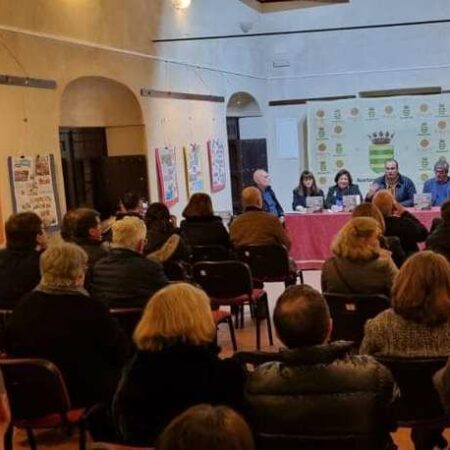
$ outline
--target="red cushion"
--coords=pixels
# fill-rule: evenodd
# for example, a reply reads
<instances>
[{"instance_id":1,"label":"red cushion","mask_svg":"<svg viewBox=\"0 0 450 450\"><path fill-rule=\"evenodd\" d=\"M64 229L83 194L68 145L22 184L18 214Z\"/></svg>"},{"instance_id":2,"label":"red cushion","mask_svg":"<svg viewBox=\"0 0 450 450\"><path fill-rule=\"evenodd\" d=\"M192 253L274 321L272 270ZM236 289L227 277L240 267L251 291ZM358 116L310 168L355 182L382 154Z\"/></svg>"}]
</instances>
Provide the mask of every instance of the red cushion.
<instances>
[{"instance_id":1,"label":"red cushion","mask_svg":"<svg viewBox=\"0 0 450 450\"><path fill-rule=\"evenodd\" d=\"M237 297L221 298L211 297L212 303L217 304L223 305L236 304L242 304L246 303L250 301L255 303L261 297L265 294L264 289L253 289L251 299L249 299L249 296L245 294Z\"/></svg>"},{"instance_id":2,"label":"red cushion","mask_svg":"<svg viewBox=\"0 0 450 450\"><path fill-rule=\"evenodd\" d=\"M64 423L61 414L56 413L50 415L35 419L31 420L13 420L12 423L14 427L21 428L52 428L60 426ZM72 410L66 413L67 421L72 424L75 424L79 422L84 412L84 409L75 409L77 410Z\"/></svg>"},{"instance_id":3,"label":"red cushion","mask_svg":"<svg viewBox=\"0 0 450 450\"><path fill-rule=\"evenodd\" d=\"M216 324L218 324L225 320L227 317L231 317L231 315L229 312L222 310L214 310L213 312L212 310L213 319Z\"/></svg>"}]
</instances>

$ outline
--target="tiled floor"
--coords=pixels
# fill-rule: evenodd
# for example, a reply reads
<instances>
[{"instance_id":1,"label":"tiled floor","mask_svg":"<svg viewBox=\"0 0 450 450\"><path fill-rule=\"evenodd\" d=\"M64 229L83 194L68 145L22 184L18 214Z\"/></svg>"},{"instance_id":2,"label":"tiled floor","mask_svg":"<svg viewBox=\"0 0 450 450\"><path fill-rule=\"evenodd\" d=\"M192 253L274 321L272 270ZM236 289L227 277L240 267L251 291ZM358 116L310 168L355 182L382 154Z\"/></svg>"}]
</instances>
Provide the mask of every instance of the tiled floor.
<instances>
[{"instance_id":1,"label":"tiled floor","mask_svg":"<svg viewBox=\"0 0 450 450\"><path fill-rule=\"evenodd\" d=\"M78 443L76 434L69 439L60 432L50 432L44 431L38 435L38 445L39 449L66 450L74 450L78 448ZM239 350L254 350L256 346L255 337L255 328L248 312L245 317L245 325L243 329L236 330ZM228 329L226 325L222 325L219 331L219 343L222 348L221 356L225 357L232 354L232 349ZM413 450L412 444L409 438L409 429L401 429L394 434L394 439L400 450ZM283 292L284 287L282 283L273 283L265 287L269 295L269 302L272 310L278 296ZM309 271L305 273L305 282L320 290L320 271ZM261 332L263 350L269 350L274 351L280 345L276 337L274 347L269 347L268 342L266 328L264 323ZM27 448L26 435L20 431L15 438L15 449L23 449ZM448 440L450 440L450 429L447 429L445 434Z\"/></svg>"}]
</instances>

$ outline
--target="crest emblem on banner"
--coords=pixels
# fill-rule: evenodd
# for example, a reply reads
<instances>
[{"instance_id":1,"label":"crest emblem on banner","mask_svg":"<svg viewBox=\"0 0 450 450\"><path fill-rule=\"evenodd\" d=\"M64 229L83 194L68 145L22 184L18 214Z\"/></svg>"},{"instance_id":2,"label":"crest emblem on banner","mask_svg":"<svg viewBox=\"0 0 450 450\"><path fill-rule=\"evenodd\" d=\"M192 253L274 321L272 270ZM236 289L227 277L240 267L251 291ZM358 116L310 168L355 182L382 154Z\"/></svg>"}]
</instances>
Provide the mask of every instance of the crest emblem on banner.
<instances>
[{"instance_id":1,"label":"crest emblem on banner","mask_svg":"<svg viewBox=\"0 0 450 450\"><path fill-rule=\"evenodd\" d=\"M370 167L374 173L384 173L384 165L385 161L394 158L394 147L391 143L394 137L395 133L379 131L380 132L375 132L371 135L367 135L371 141L371 144L369 146L369 161Z\"/></svg>"}]
</instances>

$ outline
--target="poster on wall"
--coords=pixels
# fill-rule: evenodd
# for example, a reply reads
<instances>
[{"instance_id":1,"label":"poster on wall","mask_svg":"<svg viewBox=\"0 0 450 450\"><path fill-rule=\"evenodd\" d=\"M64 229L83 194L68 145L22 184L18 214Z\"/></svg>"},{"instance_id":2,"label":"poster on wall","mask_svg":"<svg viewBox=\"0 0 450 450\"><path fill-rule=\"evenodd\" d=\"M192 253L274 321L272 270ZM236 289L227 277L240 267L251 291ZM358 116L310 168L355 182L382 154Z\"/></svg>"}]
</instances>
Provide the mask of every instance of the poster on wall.
<instances>
[{"instance_id":1,"label":"poster on wall","mask_svg":"<svg viewBox=\"0 0 450 450\"><path fill-rule=\"evenodd\" d=\"M170 147L156 148L156 158L160 201L164 203L169 207L175 205L179 199L179 194L177 177L176 156L175 147Z\"/></svg>"},{"instance_id":2,"label":"poster on wall","mask_svg":"<svg viewBox=\"0 0 450 450\"><path fill-rule=\"evenodd\" d=\"M47 154L42 155L30 156L9 157L8 161L10 177L11 189L13 196L13 211L17 213L28 211L32 211L40 216L46 228L59 226L59 206L57 200L57 196L53 155Z\"/></svg>"},{"instance_id":3,"label":"poster on wall","mask_svg":"<svg viewBox=\"0 0 450 450\"><path fill-rule=\"evenodd\" d=\"M213 139L207 142L209 164L211 187L212 192L216 192L220 191L224 189L226 184L226 174L225 153L223 144L219 139Z\"/></svg>"},{"instance_id":4,"label":"poster on wall","mask_svg":"<svg viewBox=\"0 0 450 450\"><path fill-rule=\"evenodd\" d=\"M184 152L185 166L187 189L188 196L198 192L202 192L204 189L203 176L201 158L201 150L199 144L192 144L184 147Z\"/></svg>"},{"instance_id":5,"label":"poster on wall","mask_svg":"<svg viewBox=\"0 0 450 450\"><path fill-rule=\"evenodd\" d=\"M338 170L345 168L351 172L355 183L359 184L363 193L367 191L373 179L384 174L384 161L394 157L399 163L400 172L413 180L418 191L421 192L423 184L427 179L434 176L433 169L435 162L439 160L450 161L450 95L440 95L393 97L374 99L357 99L329 102L315 102L308 104L308 148L309 166L317 175L318 183L322 189L334 184L333 178Z\"/></svg>"}]
</instances>

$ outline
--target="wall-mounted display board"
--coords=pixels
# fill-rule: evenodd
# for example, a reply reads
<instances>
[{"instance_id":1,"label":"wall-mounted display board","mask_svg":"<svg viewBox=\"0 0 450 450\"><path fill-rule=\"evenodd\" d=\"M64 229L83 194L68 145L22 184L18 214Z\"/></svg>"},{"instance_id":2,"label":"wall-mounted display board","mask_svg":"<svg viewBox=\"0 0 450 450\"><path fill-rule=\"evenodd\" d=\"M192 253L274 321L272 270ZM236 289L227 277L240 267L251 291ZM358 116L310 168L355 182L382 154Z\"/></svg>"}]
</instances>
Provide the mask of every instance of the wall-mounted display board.
<instances>
[{"instance_id":1,"label":"wall-mounted display board","mask_svg":"<svg viewBox=\"0 0 450 450\"><path fill-rule=\"evenodd\" d=\"M32 211L38 214L41 218L45 227L55 228L59 225L60 219L60 212L56 187L55 169L53 155L47 154L43 154L45 155L9 157L8 162L14 213L18 213L28 211Z\"/></svg>"},{"instance_id":2,"label":"wall-mounted display board","mask_svg":"<svg viewBox=\"0 0 450 450\"><path fill-rule=\"evenodd\" d=\"M176 157L175 147L165 147L161 148L156 148L156 158L160 201L164 203L169 207L175 205L179 199L179 193L177 176Z\"/></svg>"},{"instance_id":3,"label":"wall-mounted display board","mask_svg":"<svg viewBox=\"0 0 450 450\"><path fill-rule=\"evenodd\" d=\"M187 193L189 197L193 194L198 192L202 192L204 189L203 175L201 159L201 147L197 144L190 144L189 146L185 146L184 149L185 171L186 175Z\"/></svg>"},{"instance_id":4,"label":"wall-mounted display board","mask_svg":"<svg viewBox=\"0 0 450 450\"><path fill-rule=\"evenodd\" d=\"M216 192L220 191L224 189L226 185L226 175L225 152L223 143L217 139L213 139L207 142L209 165L211 185L211 191Z\"/></svg>"},{"instance_id":5,"label":"wall-mounted display board","mask_svg":"<svg viewBox=\"0 0 450 450\"><path fill-rule=\"evenodd\" d=\"M355 183L359 184L363 194L373 179L384 174L384 161L392 157L399 162L400 172L413 180L418 191L421 192L423 184L427 179L434 176L433 169L434 163L440 159L450 161L450 95L440 95L393 97L370 99L356 99L327 102L308 102L308 155L309 167L317 176L318 185L323 188L334 184L333 178L338 170L345 168L351 172Z\"/></svg>"}]
</instances>

